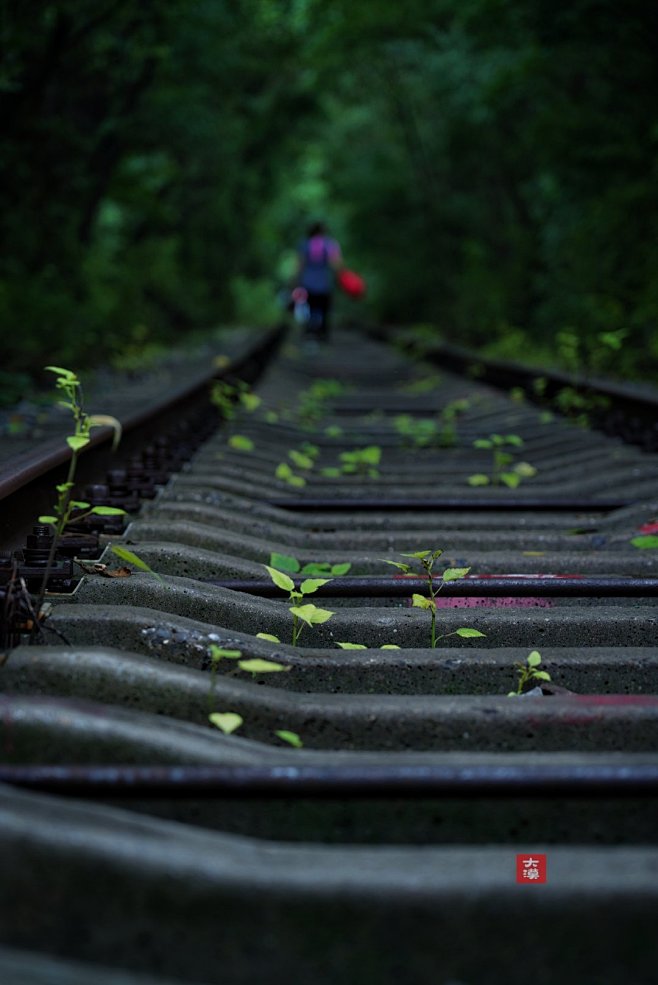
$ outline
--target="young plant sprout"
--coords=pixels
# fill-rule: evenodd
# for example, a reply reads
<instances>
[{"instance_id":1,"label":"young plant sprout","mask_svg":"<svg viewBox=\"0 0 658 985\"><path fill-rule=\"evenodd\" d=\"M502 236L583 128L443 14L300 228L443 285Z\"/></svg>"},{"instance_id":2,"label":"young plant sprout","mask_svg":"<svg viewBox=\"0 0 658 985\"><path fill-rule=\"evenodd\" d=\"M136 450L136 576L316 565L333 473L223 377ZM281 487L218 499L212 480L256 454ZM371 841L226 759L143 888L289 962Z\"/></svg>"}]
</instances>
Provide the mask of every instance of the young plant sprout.
<instances>
[{"instance_id":1,"label":"young plant sprout","mask_svg":"<svg viewBox=\"0 0 658 985\"><path fill-rule=\"evenodd\" d=\"M234 712L215 712L208 715L210 723L217 727L225 734L230 734L237 730L243 723L243 718L238 714Z\"/></svg>"},{"instance_id":2,"label":"young plant sprout","mask_svg":"<svg viewBox=\"0 0 658 985\"><path fill-rule=\"evenodd\" d=\"M261 398L252 392L248 384L242 380L232 383L226 380L218 380L213 385L210 396L211 402L219 410L223 420L231 420L235 417L237 405L249 413L253 413L261 404Z\"/></svg>"},{"instance_id":3,"label":"young plant sprout","mask_svg":"<svg viewBox=\"0 0 658 985\"><path fill-rule=\"evenodd\" d=\"M333 611L320 608L311 603L300 604L305 596L312 594L332 579L318 578L308 578L301 582L298 591L293 580L288 574L268 565L264 565L271 579L276 586L289 593L288 600L290 604L290 612L293 618L292 637L291 644L296 646L304 624L310 627L326 622L334 615ZM264 638L272 642L281 643L275 635L258 633L258 638Z\"/></svg>"},{"instance_id":4,"label":"young plant sprout","mask_svg":"<svg viewBox=\"0 0 658 985\"><path fill-rule=\"evenodd\" d=\"M441 582L436 586L434 580L433 567L437 559L442 555L443 551L439 549L434 551L427 550L410 553L401 553L401 556L414 559L419 562L421 569L427 580L428 590L428 597L416 593L412 593L412 606L430 611L431 622L430 645L435 648L438 640L454 635L464 638L471 638L484 637L485 634L473 628L461 627L451 633L443 634L437 637L436 632L436 597L443 586L448 582L463 578L469 572L471 568L446 568L441 575ZM411 564L382 559L386 563L400 569L405 575L411 571Z\"/></svg>"},{"instance_id":5,"label":"young plant sprout","mask_svg":"<svg viewBox=\"0 0 658 985\"><path fill-rule=\"evenodd\" d=\"M246 452L250 452L254 450L255 445L252 439L244 435L238 434L232 434L228 440L229 447L235 450Z\"/></svg>"},{"instance_id":6,"label":"young plant sprout","mask_svg":"<svg viewBox=\"0 0 658 985\"><path fill-rule=\"evenodd\" d=\"M326 575L331 578L347 574L351 567L351 563L344 563L332 564L328 562L310 562L302 566L296 558L273 551L270 556L270 566L288 574L299 574L309 576L322 576Z\"/></svg>"},{"instance_id":7,"label":"young plant sprout","mask_svg":"<svg viewBox=\"0 0 658 985\"><path fill-rule=\"evenodd\" d=\"M493 433L488 438L478 439L473 442L473 448L491 450L492 454L491 474L479 473L469 476L468 483L472 486L479 486L503 484L511 488L516 488L524 478L530 478L537 474L537 469L533 466L526 462L514 463L514 454L508 449L523 447L523 439L517 435L502 435Z\"/></svg>"},{"instance_id":8,"label":"young plant sprout","mask_svg":"<svg viewBox=\"0 0 658 985\"><path fill-rule=\"evenodd\" d=\"M121 425L116 418L106 415L89 415L84 411L81 382L75 373L62 367L46 366L46 370L56 374L56 388L62 392L64 398L58 402L60 406L70 411L73 419L73 433L66 438L71 454L66 481L56 486L57 498L52 515L43 515L38 518L40 523L51 525L55 530L36 606L37 614L42 606L58 543L74 512L76 520L81 520L90 515L109 516L127 515L123 509L105 506L92 506L87 502L71 499L79 454L90 442L92 427L112 426L114 433L113 449L117 448L121 435Z\"/></svg>"},{"instance_id":9,"label":"young plant sprout","mask_svg":"<svg viewBox=\"0 0 658 985\"><path fill-rule=\"evenodd\" d=\"M339 454L340 466L322 468L321 474L326 477L336 478L342 475L353 475L366 476L370 478L378 478L380 474L377 468L380 464L382 451L381 447L372 445L343 452Z\"/></svg>"},{"instance_id":10,"label":"young plant sprout","mask_svg":"<svg viewBox=\"0 0 658 985\"><path fill-rule=\"evenodd\" d=\"M551 677L546 671L538 669L541 664L541 654L534 649L528 656L525 663L517 663L515 666L517 667L519 676L517 690L508 692L508 696L520 696L527 684L533 681L550 681Z\"/></svg>"},{"instance_id":11,"label":"young plant sprout","mask_svg":"<svg viewBox=\"0 0 658 985\"><path fill-rule=\"evenodd\" d=\"M282 729L280 730L276 730L274 734L280 739L295 748L303 748L303 742L297 733L287 730Z\"/></svg>"},{"instance_id":12,"label":"young plant sprout","mask_svg":"<svg viewBox=\"0 0 658 985\"><path fill-rule=\"evenodd\" d=\"M151 574L159 581L164 584L164 579L156 572L144 561L135 553L120 545L111 545L110 549L114 555L124 562L131 564L139 570Z\"/></svg>"}]
</instances>

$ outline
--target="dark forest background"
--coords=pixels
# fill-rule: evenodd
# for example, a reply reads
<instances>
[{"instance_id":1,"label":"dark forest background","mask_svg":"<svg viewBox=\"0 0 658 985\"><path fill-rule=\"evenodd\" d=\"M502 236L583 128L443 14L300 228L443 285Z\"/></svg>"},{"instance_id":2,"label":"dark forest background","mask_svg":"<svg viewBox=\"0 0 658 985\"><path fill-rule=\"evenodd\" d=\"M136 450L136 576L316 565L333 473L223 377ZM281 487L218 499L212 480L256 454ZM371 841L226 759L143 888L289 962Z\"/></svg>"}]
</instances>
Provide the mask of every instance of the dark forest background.
<instances>
[{"instance_id":1,"label":"dark forest background","mask_svg":"<svg viewBox=\"0 0 658 985\"><path fill-rule=\"evenodd\" d=\"M275 287L286 275L286 257L311 217L327 217L349 262L369 279L368 320L433 325L443 338L500 355L633 375L658 366L658 6L654 1L550 0L276 0L4 0L0 5L2 145L1 157L0 370L32 370L47 361L79 367L106 361L119 365L198 329L228 322L272 322Z\"/></svg>"}]
</instances>

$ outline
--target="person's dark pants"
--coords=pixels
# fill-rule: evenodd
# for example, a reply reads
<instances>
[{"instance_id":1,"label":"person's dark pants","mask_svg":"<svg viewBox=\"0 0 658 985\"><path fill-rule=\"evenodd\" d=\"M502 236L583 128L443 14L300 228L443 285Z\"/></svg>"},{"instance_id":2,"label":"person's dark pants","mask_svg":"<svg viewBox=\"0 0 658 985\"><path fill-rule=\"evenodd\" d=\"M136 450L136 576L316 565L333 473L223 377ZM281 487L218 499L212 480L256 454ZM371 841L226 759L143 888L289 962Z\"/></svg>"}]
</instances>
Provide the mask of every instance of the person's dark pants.
<instances>
[{"instance_id":1,"label":"person's dark pants","mask_svg":"<svg viewBox=\"0 0 658 985\"><path fill-rule=\"evenodd\" d=\"M328 339L329 333L329 316L331 305L331 295L327 293L318 293L308 292L309 317L308 321L307 332L308 336L324 340Z\"/></svg>"}]
</instances>

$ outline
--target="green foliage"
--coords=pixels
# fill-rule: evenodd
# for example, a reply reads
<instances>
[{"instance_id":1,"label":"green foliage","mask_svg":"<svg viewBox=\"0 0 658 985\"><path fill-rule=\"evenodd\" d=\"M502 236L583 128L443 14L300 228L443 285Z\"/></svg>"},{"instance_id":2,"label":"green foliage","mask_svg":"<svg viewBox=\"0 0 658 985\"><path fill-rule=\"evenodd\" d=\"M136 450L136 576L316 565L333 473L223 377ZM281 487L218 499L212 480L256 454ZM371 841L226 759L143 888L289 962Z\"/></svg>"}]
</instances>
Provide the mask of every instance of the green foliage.
<instances>
[{"instance_id":1,"label":"green foliage","mask_svg":"<svg viewBox=\"0 0 658 985\"><path fill-rule=\"evenodd\" d=\"M280 739L295 748L303 748L303 742L297 733L287 730L282 729L280 730L276 730L274 734Z\"/></svg>"},{"instance_id":2,"label":"green foliage","mask_svg":"<svg viewBox=\"0 0 658 985\"><path fill-rule=\"evenodd\" d=\"M239 728L243 723L243 718L238 714L234 712L215 712L208 715L210 723L221 730L225 734L231 734Z\"/></svg>"},{"instance_id":3,"label":"green foliage","mask_svg":"<svg viewBox=\"0 0 658 985\"><path fill-rule=\"evenodd\" d=\"M347 574L351 568L350 562L333 564L326 562L310 562L302 566L296 558L273 551L270 556L270 565L279 571L294 574L323 576L327 575L331 578Z\"/></svg>"},{"instance_id":4,"label":"green foliage","mask_svg":"<svg viewBox=\"0 0 658 985\"><path fill-rule=\"evenodd\" d=\"M132 551L120 545L113 544L109 547L113 554L121 560L130 564L140 570L153 575L159 582L164 583L164 579L136 554Z\"/></svg>"},{"instance_id":5,"label":"green foliage","mask_svg":"<svg viewBox=\"0 0 658 985\"><path fill-rule=\"evenodd\" d=\"M647 535L639 535L631 539L631 544L638 549L654 549L658 548L658 535L645 534Z\"/></svg>"},{"instance_id":6,"label":"green foliage","mask_svg":"<svg viewBox=\"0 0 658 985\"><path fill-rule=\"evenodd\" d=\"M508 696L520 696L527 684L537 681L551 681L550 675L545 671L537 669L541 666L541 656L538 651L533 650L526 659L525 664L521 663L516 664L518 671L519 678L516 691L509 692Z\"/></svg>"},{"instance_id":7,"label":"green foliage","mask_svg":"<svg viewBox=\"0 0 658 985\"><path fill-rule=\"evenodd\" d=\"M319 578L308 578L302 581L298 590L289 574L269 565L264 565L273 583L283 591L288 593L289 610L293 618L291 645L296 646L304 625L311 627L327 622L335 613L318 607L311 603L302 603L304 597L314 593L331 579ZM284 555L273 554L272 558L276 558L290 569L293 564L298 565L295 559ZM259 637L275 642L281 642L270 634L258 633Z\"/></svg>"},{"instance_id":8,"label":"green foliage","mask_svg":"<svg viewBox=\"0 0 658 985\"><path fill-rule=\"evenodd\" d=\"M71 451L66 481L56 486L57 498L52 514L40 516L38 522L52 525L54 533L36 606L38 613L44 598L47 584L59 541L66 527L74 516L77 521L93 514L108 516L126 515L125 511L119 508L99 506L92 507L89 503L72 499L79 453L90 443L91 430L95 427L111 426L114 431L113 449L117 447L121 434L121 425L115 418L105 415L89 415L84 411L81 382L72 370L56 366L46 366L46 370L56 374L56 388L64 397L57 403L72 414L74 432L65 439Z\"/></svg>"},{"instance_id":9,"label":"green foliage","mask_svg":"<svg viewBox=\"0 0 658 985\"><path fill-rule=\"evenodd\" d=\"M144 349L168 348L193 326L238 316L250 325L274 318L271 302L284 248L293 248L309 216L329 215L348 258L368 278L370 315L389 324L413 319L426 327L419 349L441 330L464 345L501 345L500 354L558 361L579 371L654 372L658 363L657 192L655 174L655 20L652 5L631 0L622 19L614 5L577 0L560 10L535 0L384 3L306 0L291 4L173 0L164 4L97 3L93 0L47 0L5 5L0 83L3 123L0 201L5 236L0 261L0 363L5 371L39 368L48 350L77 365L108 360L134 367Z\"/></svg>"},{"instance_id":10,"label":"green foliage","mask_svg":"<svg viewBox=\"0 0 658 985\"><path fill-rule=\"evenodd\" d=\"M417 562L417 566L427 582L427 596L416 593L412 593L412 606L430 611L431 626L430 633L430 644L432 648L436 647L438 640L454 635L464 638L477 638L486 635L475 629L462 627L452 632L436 637L436 597L444 584L463 578L469 573L470 568L446 568L441 575L441 581L437 586L434 581L435 576L433 572L434 565L443 552L441 548L434 551L424 550L408 553L401 553L401 556L409 558ZM412 565L408 563L382 559L386 563L402 571L405 575L411 573Z\"/></svg>"},{"instance_id":11,"label":"green foliage","mask_svg":"<svg viewBox=\"0 0 658 985\"><path fill-rule=\"evenodd\" d=\"M472 445L477 449L488 450L492 452L491 472L474 474L468 478L468 484L475 487L493 484L503 484L510 488L516 488L524 478L533 477L538 472L535 467L526 462L514 463L514 455L507 449L512 448L522 448L524 443L518 435L501 435L493 433L487 439L476 439Z\"/></svg>"},{"instance_id":12,"label":"green foliage","mask_svg":"<svg viewBox=\"0 0 658 985\"><path fill-rule=\"evenodd\" d=\"M322 468L321 475L328 477L337 477L341 475L355 475L372 478L378 478L380 474L377 467L380 463L382 451L380 446L373 445L339 453L340 466Z\"/></svg>"}]
</instances>

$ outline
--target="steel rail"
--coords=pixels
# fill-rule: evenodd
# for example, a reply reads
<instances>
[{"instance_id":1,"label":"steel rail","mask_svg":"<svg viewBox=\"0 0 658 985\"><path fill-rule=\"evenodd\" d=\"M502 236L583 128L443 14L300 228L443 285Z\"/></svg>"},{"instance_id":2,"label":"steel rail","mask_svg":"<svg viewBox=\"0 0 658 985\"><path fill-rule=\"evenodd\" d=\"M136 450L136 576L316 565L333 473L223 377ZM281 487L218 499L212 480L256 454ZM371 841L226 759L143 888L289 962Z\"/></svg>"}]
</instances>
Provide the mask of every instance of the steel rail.
<instances>
[{"instance_id":1,"label":"steel rail","mask_svg":"<svg viewBox=\"0 0 658 985\"><path fill-rule=\"evenodd\" d=\"M457 598L488 597L619 597L634 598L658 596L658 578L568 576L530 576L480 576L442 583L438 577L434 583L437 588L442 584L440 596ZM329 580L328 584L320 586L314 594L318 596L341 598L385 597L394 598L407 597L412 593L428 595L428 581L422 578L401 576L383 577L358 577L340 576ZM200 578L203 583L264 598L283 598L287 594L267 579L226 579ZM291 575L297 589L305 579Z\"/></svg>"},{"instance_id":2,"label":"steel rail","mask_svg":"<svg viewBox=\"0 0 658 985\"><path fill-rule=\"evenodd\" d=\"M265 354L280 341L285 327L279 326L271 331L254 346L239 354L234 361L221 370L216 367L209 368L198 374L177 389L143 407L133 411L119 420L124 434L151 423L168 411L172 411L204 390L213 380L238 373L251 361ZM71 451L63 438L56 438L44 443L33 451L15 457L6 462L0 473L0 500L4 499L45 474L68 462L71 457ZM91 433L89 443L79 454L84 455L111 441L114 435L113 429L109 426L94 429Z\"/></svg>"},{"instance_id":3,"label":"steel rail","mask_svg":"<svg viewBox=\"0 0 658 985\"><path fill-rule=\"evenodd\" d=\"M658 396L638 392L623 384L569 373L556 369L529 366L510 361L484 357L480 353L447 343L439 341L423 348L423 358L441 367L466 376L473 367L477 367L477 380L504 389L521 386L529 400L542 405L566 388L571 388L581 394L605 399L607 405L593 408L594 421L592 427L597 427L596 416L603 418L602 430L618 432L625 441L658 447ZM380 326L366 326L366 334L381 341L391 342L394 332ZM396 342L412 350L415 342L410 338L407 343L396 333ZM611 422L611 414L623 414L625 422L620 429L619 421ZM545 381L541 394L534 389L534 382L539 378ZM635 438L630 437L632 431L638 432Z\"/></svg>"},{"instance_id":4,"label":"steel rail","mask_svg":"<svg viewBox=\"0 0 658 985\"><path fill-rule=\"evenodd\" d=\"M233 799L266 798L346 799L353 801L381 798L411 799L445 797L462 798L597 798L658 797L658 764L526 765L426 766L362 766L346 767L291 765L265 766L77 766L0 766L0 783L60 795L93 798L156 798L187 799L199 797Z\"/></svg>"}]
</instances>

